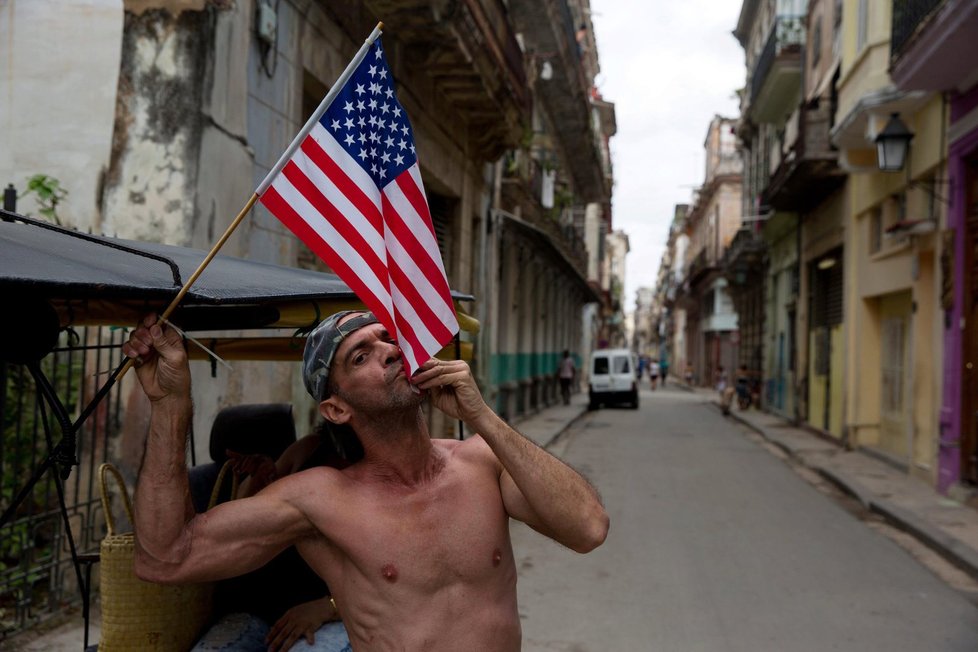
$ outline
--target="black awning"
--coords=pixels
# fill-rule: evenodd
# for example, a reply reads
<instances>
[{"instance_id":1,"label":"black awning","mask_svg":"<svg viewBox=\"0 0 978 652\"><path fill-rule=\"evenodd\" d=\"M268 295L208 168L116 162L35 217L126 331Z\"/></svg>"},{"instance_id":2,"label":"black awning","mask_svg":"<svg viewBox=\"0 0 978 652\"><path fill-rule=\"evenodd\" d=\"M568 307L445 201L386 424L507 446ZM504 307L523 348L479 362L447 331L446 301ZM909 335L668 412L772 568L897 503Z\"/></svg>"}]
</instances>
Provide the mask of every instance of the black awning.
<instances>
[{"instance_id":1,"label":"black awning","mask_svg":"<svg viewBox=\"0 0 978 652\"><path fill-rule=\"evenodd\" d=\"M88 235L0 210L0 287L9 307L16 307L16 297L47 300L58 310L63 325L91 323L132 324L141 314L165 308L208 253L185 247ZM217 255L190 289L171 319L189 330L214 330L232 328L291 327L313 323L335 311L362 305L354 293L337 275ZM459 313L463 330L473 330L473 320ZM456 301L473 301L473 296L451 292Z\"/></svg>"}]
</instances>

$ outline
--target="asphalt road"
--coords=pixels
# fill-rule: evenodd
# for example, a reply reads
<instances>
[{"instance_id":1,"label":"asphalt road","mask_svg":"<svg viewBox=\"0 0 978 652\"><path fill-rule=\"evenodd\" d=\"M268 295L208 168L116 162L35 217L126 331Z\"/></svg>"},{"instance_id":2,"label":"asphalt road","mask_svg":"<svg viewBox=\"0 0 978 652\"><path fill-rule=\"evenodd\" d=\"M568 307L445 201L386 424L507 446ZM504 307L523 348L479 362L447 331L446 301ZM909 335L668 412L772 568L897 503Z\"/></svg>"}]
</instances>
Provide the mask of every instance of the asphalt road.
<instances>
[{"instance_id":1,"label":"asphalt road","mask_svg":"<svg viewBox=\"0 0 978 652\"><path fill-rule=\"evenodd\" d=\"M915 651L978 651L978 609L892 542L805 482L799 475L695 395L673 388L643 391L640 410L605 409L587 414L551 450L586 474L599 489L611 516L610 536L602 547L585 557L571 552L515 522L513 530L525 651L603 652L608 651Z\"/></svg>"}]
</instances>

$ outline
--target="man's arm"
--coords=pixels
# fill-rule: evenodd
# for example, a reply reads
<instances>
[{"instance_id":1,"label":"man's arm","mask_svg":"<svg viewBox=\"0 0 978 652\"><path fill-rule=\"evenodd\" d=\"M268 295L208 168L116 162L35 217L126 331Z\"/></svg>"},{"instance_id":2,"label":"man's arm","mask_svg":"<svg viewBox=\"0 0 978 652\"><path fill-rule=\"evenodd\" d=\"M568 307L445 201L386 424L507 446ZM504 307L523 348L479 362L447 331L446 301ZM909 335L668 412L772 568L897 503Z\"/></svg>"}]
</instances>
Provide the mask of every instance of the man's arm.
<instances>
[{"instance_id":1,"label":"man's arm","mask_svg":"<svg viewBox=\"0 0 978 652\"><path fill-rule=\"evenodd\" d=\"M155 317L149 315L123 346L124 354L137 360L136 375L151 404L150 429L134 499L134 526L136 534L135 573L144 579L160 582L184 582L232 576L260 566L295 539L308 532L311 526L282 490L267 492L261 496L222 505L204 514L196 515L191 504L185 454L187 433L192 413L189 370L186 353L178 333L155 324Z\"/></svg>"},{"instance_id":2,"label":"man's arm","mask_svg":"<svg viewBox=\"0 0 978 652\"><path fill-rule=\"evenodd\" d=\"M424 364L411 381L430 392L433 405L455 418L460 418L472 429L481 434L503 466L500 483L504 503L509 514L577 552L589 552L601 544L607 536L609 518L594 488L576 471L514 430L486 405L465 362L432 360Z\"/></svg>"}]
</instances>

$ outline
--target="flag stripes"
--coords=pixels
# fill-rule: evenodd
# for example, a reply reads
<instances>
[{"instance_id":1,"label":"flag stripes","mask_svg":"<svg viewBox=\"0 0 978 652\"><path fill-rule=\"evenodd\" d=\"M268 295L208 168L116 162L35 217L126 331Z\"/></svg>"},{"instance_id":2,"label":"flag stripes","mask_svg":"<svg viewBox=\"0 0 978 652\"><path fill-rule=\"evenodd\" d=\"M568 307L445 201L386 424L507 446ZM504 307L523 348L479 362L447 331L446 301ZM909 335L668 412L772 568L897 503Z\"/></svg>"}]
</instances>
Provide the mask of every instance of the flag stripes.
<instances>
[{"instance_id":1,"label":"flag stripes","mask_svg":"<svg viewBox=\"0 0 978 652\"><path fill-rule=\"evenodd\" d=\"M443 266L438 249L416 162L381 191L363 169L321 124L317 124L262 197L262 203L336 272L395 335L412 372L452 338L458 327Z\"/></svg>"}]
</instances>

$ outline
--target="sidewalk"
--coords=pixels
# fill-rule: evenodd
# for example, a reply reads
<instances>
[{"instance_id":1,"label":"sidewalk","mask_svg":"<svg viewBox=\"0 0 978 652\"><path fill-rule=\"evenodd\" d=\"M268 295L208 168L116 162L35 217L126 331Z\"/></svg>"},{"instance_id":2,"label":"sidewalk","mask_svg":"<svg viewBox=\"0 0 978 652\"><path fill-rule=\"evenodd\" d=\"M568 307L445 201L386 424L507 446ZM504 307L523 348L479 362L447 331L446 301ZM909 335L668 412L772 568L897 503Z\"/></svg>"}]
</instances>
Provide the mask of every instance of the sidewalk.
<instances>
[{"instance_id":1,"label":"sidewalk","mask_svg":"<svg viewBox=\"0 0 978 652\"><path fill-rule=\"evenodd\" d=\"M511 425L529 439L543 447L547 447L574 421L587 411L588 399L586 392L577 392L571 396L570 405L559 404L545 408L534 414L521 417L512 420Z\"/></svg>"},{"instance_id":2,"label":"sidewalk","mask_svg":"<svg viewBox=\"0 0 978 652\"><path fill-rule=\"evenodd\" d=\"M733 406L730 417L755 431L796 461L813 470L856 499L866 508L880 515L892 525L912 535L956 566L973 577L978 578L978 511L940 494L929 485L860 450L848 451L808 430L793 426L788 420L752 408L742 412ZM718 405L715 391L706 389L683 387Z\"/></svg>"}]
</instances>

